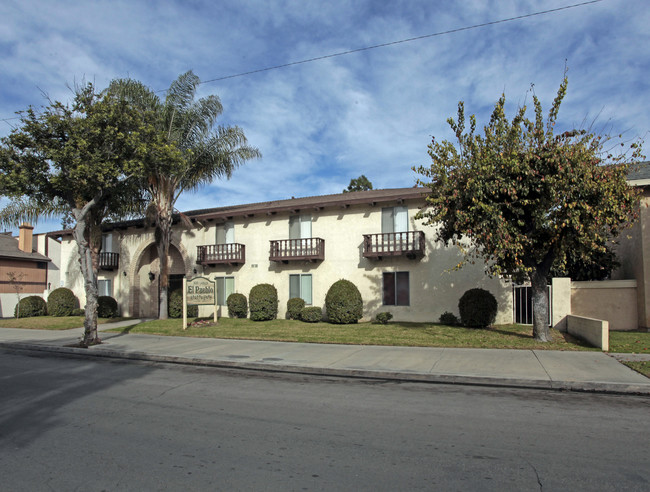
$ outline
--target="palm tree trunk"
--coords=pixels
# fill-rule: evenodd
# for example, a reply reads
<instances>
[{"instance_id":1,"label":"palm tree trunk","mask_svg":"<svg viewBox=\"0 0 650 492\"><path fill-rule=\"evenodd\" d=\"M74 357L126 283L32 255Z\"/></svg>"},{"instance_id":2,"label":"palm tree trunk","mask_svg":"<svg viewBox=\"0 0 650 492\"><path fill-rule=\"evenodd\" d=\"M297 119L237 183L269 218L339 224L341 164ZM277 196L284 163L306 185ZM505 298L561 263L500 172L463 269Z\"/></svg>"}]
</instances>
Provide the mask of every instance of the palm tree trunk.
<instances>
[{"instance_id":1,"label":"palm tree trunk","mask_svg":"<svg viewBox=\"0 0 650 492\"><path fill-rule=\"evenodd\" d=\"M160 262L159 283L159 308L158 315L159 319L168 319L168 298L169 276L169 252L171 241L171 234L172 218L170 214L161 214L158 220L156 235L156 244Z\"/></svg>"}]
</instances>

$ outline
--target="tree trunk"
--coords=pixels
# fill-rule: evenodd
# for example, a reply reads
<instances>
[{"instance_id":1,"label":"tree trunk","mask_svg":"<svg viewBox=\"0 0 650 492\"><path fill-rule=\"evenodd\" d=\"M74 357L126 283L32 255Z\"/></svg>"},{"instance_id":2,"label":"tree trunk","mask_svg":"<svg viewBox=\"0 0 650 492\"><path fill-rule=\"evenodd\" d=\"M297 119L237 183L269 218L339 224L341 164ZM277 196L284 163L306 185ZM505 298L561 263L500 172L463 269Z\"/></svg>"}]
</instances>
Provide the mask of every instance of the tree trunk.
<instances>
[{"instance_id":1,"label":"tree trunk","mask_svg":"<svg viewBox=\"0 0 650 492\"><path fill-rule=\"evenodd\" d=\"M158 220L156 235L156 244L159 257L160 266L159 279L159 319L168 319L168 298L169 276L169 252L171 241L171 233L172 219L171 215L161 215Z\"/></svg>"},{"instance_id":2,"label":"tree trunk","mask_svg":"<svg viewBox=\"0 0 650 492\"><path fill-rule=\"evenodd\" d=\"M73 230L73 237L77 243L80 260L80 264L83 277L86 300L84 326L84 332L81 344L86 347L100 343L101 341L98 336L97 325L98 291L96 270L93 267L93 257L88 238L88 229L89 209L94 200L87 204L81 211L77 209L74 212L76 223Z\"/></svg>"},{"instance_id":3,"label":"tree trunk","mask_svg":"<svg viewBox=\"0 0 650 492\"><path fill-rule=\"evenodd\" d=\"M544 268L538 267L530 276L532 291L533 323L533 335L535 340L542 342L550 342L549 317L549 306L547 280L547 273Z\"/></svg>"}]
</instances>

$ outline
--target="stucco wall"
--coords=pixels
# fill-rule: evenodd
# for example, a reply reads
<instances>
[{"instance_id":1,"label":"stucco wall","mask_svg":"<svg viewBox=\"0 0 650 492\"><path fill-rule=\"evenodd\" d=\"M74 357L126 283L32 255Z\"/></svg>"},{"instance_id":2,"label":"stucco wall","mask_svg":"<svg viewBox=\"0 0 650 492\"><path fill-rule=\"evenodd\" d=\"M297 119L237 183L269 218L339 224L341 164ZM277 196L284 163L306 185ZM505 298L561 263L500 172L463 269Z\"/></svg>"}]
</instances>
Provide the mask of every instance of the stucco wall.
<instances>
[{"instance_id":1,"label":"stucco wall","mask_svg":"<svg viewBox=\"0 0 650 492\"><path fill-rule=\"evenodd\" d=\"M279 263L269 261L270 240L289 239L289 214L264 215L260 214L248 218L234 217L234 242L244 244L246 248L246 263L240 266L212 266L204 268L196 263L197 246L215 243L217 222L207 222L190 230L175 228L174 239L185 260L185 269L190 275L197 268L197 274L211 278L222 276L234 276L235 291L248 295L252 287L259 283L271 283L277 288L279 296L279 316L284 317L289 296L289 274L312 274L313 305L323 307L327 291L334 282L344 277L357 285L364 300L364 318L370 319L379 311L391 311L397 321L437 321L442 312L449 311L458 315L457 301L468 288L479 287L489 289L496 297L500 306L497 323L510 323L512 319L512 297L510 285L497 279L491 279L485 276L483 264L469 265L459 271L449 271L462 259L456 248L447 248L433 241L434 228L422 226L413 219L420 203L409 204L409 230L424 230L426 239L426 254L420 261L400 257L386 258L380 261L363 258L362 250L363 234L381 233L381 206L353 206L343 209L300 210L301 214L312 213L312 236L325 239L325 261L313 262L306 261ZM114 295L122 307L123 314L137 314L134 290L141 292L146 288L148 270L142 270L142 265L154 266L143 259L142 252L154 242L151 229L130 229L115 235L112 243L119 244L120 266L117 272L101 272L100 278L112 278L114 282ZM382 273L409 271L410 306L382 306ZM78 263L68 260L65 278L65 284L76 292L83 304L83 292ZM62 255L74 255L71 246L75 244L68 240L62 246ZM220 313L225 316L228 312L223 308Z\"/></svg>"},{"instance_id":2,"label":"stucco wall","mask_svg":"<svg viewBox=\"0 0 650 492\"><path fill-rule=\"evenodd\" d=\"M609 330L633 330L638 328L637 301L637 285L635 280L625 280L615 281L584 282L572 282L571 289L571 314L584 317L609 321Z\"/></svg>"}]
</instances>

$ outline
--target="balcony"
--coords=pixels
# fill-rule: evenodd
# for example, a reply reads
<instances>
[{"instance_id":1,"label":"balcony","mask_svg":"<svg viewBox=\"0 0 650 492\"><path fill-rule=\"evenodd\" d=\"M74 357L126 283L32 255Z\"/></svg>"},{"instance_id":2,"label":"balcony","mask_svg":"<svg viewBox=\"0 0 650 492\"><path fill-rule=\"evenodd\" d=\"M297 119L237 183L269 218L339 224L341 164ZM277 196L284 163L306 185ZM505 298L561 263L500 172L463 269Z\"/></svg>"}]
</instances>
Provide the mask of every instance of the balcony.
<instances>
[{"instance_id":1,"label":"balcony","mask_svg":"<svg viewBox=\"0 0 650 492\"><path fill-rule=\"evenodd\" d=\"M240 265L245 263L245 245L237 243L231 243L229 244L225 244L205 245L197 247L197 264L206 265L217 265L221 264L234 265Z\"/></svg>"},{"instance_id":2,"label":"balcony","mask_svg":"<svg viewBox=\"0 0 650 492\"><path fill-rule=\"evenodd\" d=\"M119 253L105 252L99 252L99 270L108 270L112 271L117 269L119 265Z\"/></svg>"},{"instance_id":3,"label":"balcony","mask_svg":"<svg viewBox=\"0 0 650 492\"><path fill-rule=\"evenodd\" d=\"M324 260L325 246L325 241L320 238L306 238L302 239L275 240L270 242L270 260L273 261L287 263L290 261L320 261Z\"/></svg>"},{"instance_id":4,"label":"balcony","mask_svg":"<svg viewBox=\"0 0 650 492\"><path fill-rule=\"evenodd\" d=\"M413 231L411 232L391 233L369 234L364 234L363 251L364 258L379 259L389 256L404 256L410 259L418 259L424 257L425 247L424 231Z\"/></svg>"}]
</instances>

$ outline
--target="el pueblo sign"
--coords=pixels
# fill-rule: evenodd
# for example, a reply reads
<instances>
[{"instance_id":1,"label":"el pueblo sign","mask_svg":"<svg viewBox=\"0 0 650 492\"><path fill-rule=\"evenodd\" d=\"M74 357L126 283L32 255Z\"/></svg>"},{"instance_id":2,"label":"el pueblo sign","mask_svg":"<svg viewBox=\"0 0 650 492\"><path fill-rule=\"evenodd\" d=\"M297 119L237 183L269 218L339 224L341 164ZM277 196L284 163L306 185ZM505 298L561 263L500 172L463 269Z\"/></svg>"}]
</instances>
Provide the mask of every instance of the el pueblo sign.
<instances>
[{"instance_id":1,"label":"el pueblo sign","mask_svg":"<svg viewBox=\"0 0 650 492\"><path fill-rule=\"evenodd\" d=\"M189 280L183 279L184 288L183 289L183 329L187 329L187 305L214 305L214 322L217 323L216 289L216 283L204 277L197 277Z\"/></svg>"}]
</instances>

